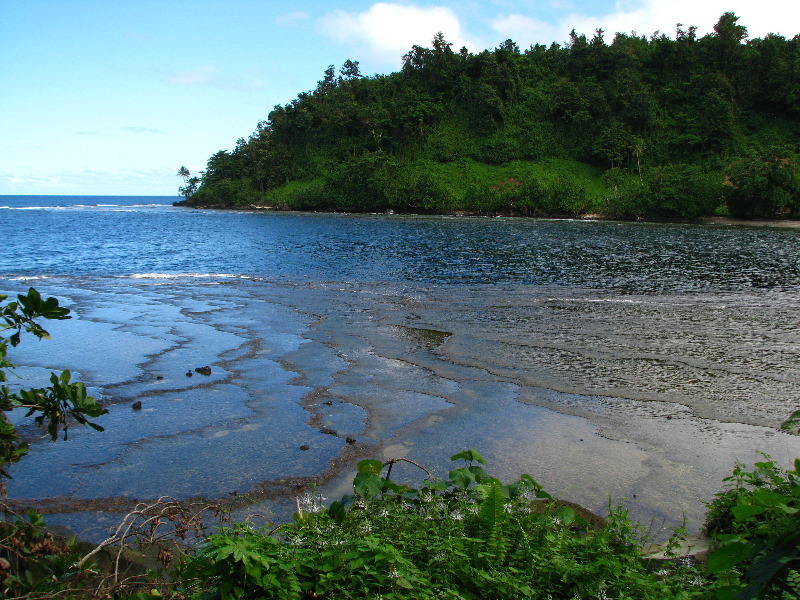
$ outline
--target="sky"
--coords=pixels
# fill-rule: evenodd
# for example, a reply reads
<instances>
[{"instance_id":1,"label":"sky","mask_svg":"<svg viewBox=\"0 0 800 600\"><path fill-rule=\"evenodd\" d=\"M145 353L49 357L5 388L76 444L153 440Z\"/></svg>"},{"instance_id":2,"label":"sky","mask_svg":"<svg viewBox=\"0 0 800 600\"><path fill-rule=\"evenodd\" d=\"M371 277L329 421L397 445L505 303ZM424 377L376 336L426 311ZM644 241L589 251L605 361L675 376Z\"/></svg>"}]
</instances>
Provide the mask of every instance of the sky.
<instances>
[{"instance_id":1,"label":"sky","mask_svg":"<svg viewBox=\"0 0 800 600\"><path fill-rule=\"evenodd\" d=\"M790 38L800 33L800 0L452 0L416 1L326 0L283 2L268 0L0 0L0 194L113 195L176 195L182 182L176 171L185 164L193 174L203 170L212 153L234 148L238 138L249 136L275 105L285 105L300 93L314 89L329 64L338 68L347 60L359 61L363 75L386 74L400 69L403 55L414 45L428 46L439 30L457 51L465 45L472 53L493 48L510 38L523 49L535 44L565 43L572 29L589 36L602 27L609 42L617 31L649 36L658 31L673 38L677 23L697 26L699 35L709 33L721 14L734 11L753 39L774 33Z\"/></svg>"}]
</instances>

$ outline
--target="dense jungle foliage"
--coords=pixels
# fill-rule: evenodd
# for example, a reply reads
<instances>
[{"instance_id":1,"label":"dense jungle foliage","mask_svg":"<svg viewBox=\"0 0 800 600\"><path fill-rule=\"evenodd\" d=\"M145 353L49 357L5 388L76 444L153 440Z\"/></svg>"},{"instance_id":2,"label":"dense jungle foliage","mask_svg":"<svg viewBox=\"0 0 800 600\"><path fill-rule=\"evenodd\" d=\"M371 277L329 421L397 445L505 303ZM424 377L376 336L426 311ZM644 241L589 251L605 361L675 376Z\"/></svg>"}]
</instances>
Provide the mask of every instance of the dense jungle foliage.
<instances>
[{"instance_id":1,"label":"dense jungle foliage","mask_svg":"<svg viewBox=\"0 0 800 600\"><path fill-rule=\"evenodd\" d=\"M362 76L358 62L347 60L338 72L330 65L315 90L301 94L286 106L276 106L248 139L240 138L232 151L220 150L208 160L206 171L195 177L181 167L187 204L268 205L283 209L439 213L463 211L479 214L566 215L597 213L624 218L691 219L716 213L748 218L795 217L800 209L798 159L800 132L800 34L790 39L777 35L748 40L747 30L733 13L724 13L709 35L698 37L696 27L679 25L674 39L657 32L649 37L617 32L609 44L600 29L591 38L573 31L567 44L535 45L523 51L511 40L479 53L453 49L440 32L429 49L415 45L403 58L403 70L388 75Z\"/></svg>"}]
</instances>

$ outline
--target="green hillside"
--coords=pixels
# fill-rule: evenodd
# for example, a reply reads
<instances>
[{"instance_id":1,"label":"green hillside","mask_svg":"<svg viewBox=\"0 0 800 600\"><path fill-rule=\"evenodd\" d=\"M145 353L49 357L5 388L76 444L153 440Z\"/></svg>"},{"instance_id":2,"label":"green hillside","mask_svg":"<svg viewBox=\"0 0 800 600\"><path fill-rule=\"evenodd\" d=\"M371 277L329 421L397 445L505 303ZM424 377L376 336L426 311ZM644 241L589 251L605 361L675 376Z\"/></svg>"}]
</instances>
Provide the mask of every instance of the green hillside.
<instances>
[{"instance_id":1,"label":"green hillside","mask_svg":"<svg viewBox=\"0 0 800 600\"><path fill-rule=\"evenodd\" d=\"M472 54L464 48L457 51L438 33L429 48L414 46L403 58L403 69L390 75L362 76L358 62L347 60L338 72L330 65L317 87L284 106L276 106L250 137L239 139L234 150L216 152L198 177L183 168L185 204L239 206L258 204L284 209L342 211L504 214L537 216L597 213L622 218L691 219L716 213L748 218L796 217L800 209L800 34L791 39L775 35L749 40L746 28L733 13L724 13L709 36L697 37L696 28L679 26L674 40L658 32L649 37L618 33L609 42L601 29L591 37L573 32L567 44L538 45L522 50L510 39L494 49Z\"/></svg>"}]
</instances>

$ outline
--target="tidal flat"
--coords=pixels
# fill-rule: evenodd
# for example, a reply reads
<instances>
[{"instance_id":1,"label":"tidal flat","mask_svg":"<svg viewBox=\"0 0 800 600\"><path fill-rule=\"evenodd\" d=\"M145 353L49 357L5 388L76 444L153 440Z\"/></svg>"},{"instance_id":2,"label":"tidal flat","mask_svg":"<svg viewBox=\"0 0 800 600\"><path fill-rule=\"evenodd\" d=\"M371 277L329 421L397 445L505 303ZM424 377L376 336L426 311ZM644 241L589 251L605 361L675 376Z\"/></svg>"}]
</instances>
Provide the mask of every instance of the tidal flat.
<instances>
[{"instance_id":1,"label":"tidal flat","mask_svg":"<svg viewBox=\"0 0 800 600\"><path fill-rule=\"evenodd\" d=\"M463 448L477 447L504 479L528 472L550 492L602 514L610 502L625 502L634 518L659 530L687 519L690 528L700 527L705 507L737 460L752 463L762 450L785 464L800 455L800 439L778 430L781 419L796 407L798 348L793 321L798 299L776 291L700 298L693 295L638 296L588 290L505 286L416 287L380 284L280 284L244 279L139 277L121 281L48 282L48 292L67 299L77 318L50 326L52 341L21 345L15 356L31 378L62 368L74 369L111 411L98 421L107 429L103 434L74 427L67 443L38 442L13 473L9 496L60 513L49 520L81 531L117 518L120 507L160 497L224 499L236 493L285 517L297 485L315 486L331 500L346 491L357 458L410 458L445 476L448 457ZM210 364L210 377L192 370Z\"/></svg>"},{"instance_id":2,"label":"tidal flat","mask_svg":"<svg viewBox=\"0 0 800 600\"><path fill-rule=\"evenodd\" d=\"M347 492L358 459L408 457L446 476L450 456L473 446L487 458L491 472L507 480L528 472L550 493L603 514L610 503L627 505L633 518L660 535L685 519L690 531L700 527L706 507L738 460L751 465L764 451L786 466L800 454L800 437L780 431L780 425L797 408L800 373L800 236L796 229L386 215L330 215L188 210L146 201L80 203L64 198L47 206L9 206L0 225L8 250L0 259L0 289L10 294L33 286L73 310L73 320L48 323L51 341L27 340L9 355L25 385L43 385L51 370L70 369L110 411L98 420L106 432L72 428L67 442L50 443L12 414L33 440L30 454L13 470L8 495L16 502L45 509L50 523L68 526L88 539L101 539L134 503L161 497L237 501L237 515L254 509L288 519L298 490L313 487L330 501ZM415 470L394 469L393 477L417 478Z\"/></svg>"}]
</instances>

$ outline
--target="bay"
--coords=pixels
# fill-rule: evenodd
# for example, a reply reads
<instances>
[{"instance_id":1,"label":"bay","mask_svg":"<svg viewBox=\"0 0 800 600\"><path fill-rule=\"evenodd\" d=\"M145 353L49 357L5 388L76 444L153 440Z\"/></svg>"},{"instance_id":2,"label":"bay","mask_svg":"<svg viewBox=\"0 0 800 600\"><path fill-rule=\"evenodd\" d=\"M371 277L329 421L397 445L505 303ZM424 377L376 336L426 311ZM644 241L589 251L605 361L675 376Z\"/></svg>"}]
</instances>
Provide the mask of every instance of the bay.
<instances>
[{"instance_id":1,"label":"bay","mask_svg":"<svg viewBox=\"0 0 800 600\"><path fill-rule=\"evenodd\" d=\"M47 324L53 340L22 343L10 356L28 382L43 382L52 369L72 368L109 409L102 434L75 428L66 443L51 444L36 436L30 455L13 470L9 496L58 513L50 518L96 538L133 502L161 496L227 498L235 491L285 516L299 485L315 484L330 500L345 492L359 457L412 458L446 476L450 454L475 446L505 479L527 471L551 492L602 513L610 501L625 501L633 516L658 531L687 519L691 529L700 526L705 507L737 460L752 463L764 450L786 465L800 454L799 438L779 431L780 423L799 407L800 234L791 229L521 219L194 210L171 206L174 198L0 196L0 291L13 294L32 285L73 309L74 320ZM208 378L193 370L207 364L213 369Z\"/></svg>"}]
</instances>

